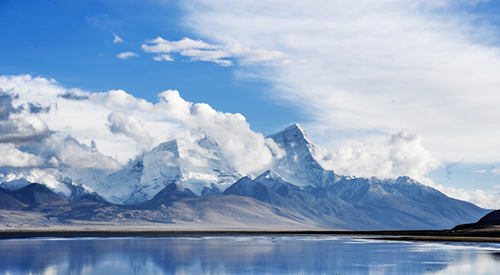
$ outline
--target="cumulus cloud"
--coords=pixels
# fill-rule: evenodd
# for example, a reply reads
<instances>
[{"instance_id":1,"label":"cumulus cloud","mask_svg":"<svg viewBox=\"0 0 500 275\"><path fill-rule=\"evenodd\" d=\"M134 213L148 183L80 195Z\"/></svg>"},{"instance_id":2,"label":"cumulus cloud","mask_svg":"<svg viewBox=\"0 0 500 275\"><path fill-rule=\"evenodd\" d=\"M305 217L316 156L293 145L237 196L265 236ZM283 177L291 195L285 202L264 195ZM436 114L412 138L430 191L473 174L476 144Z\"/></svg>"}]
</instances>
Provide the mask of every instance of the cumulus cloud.
<instances>
[{"instance_id":1,"label":"cumulus cloud","mask_svg":"<svg viewBox=\"0 0 500 275\"><path fill-rule=\"evenodd\" d=\"M121 38L121 37L116 34L113 34L114 37L113 42L115 44L121 43L125 41Z\"/></svg>"},{"instance_id":2,"label":"cumulus cloud","mask_svg":"<svg viewBox=\"0 0 500 275\"><path fill-rule=\"evenodd\" d=\"M0 92L0 143L16 143L16 144L35 141L39 141L47 137L50 133L46 124L34 115L43 111L46 109L37 104L29 103L19 106L15 108L12 104L12 98L13 96L4 92Z\"/></svg>"},{"instance_id":3,"label":"cumulus cloud","mask_svg":"<svg viewBox=\"0 0 500 275\"><path fill-rule=\"evenodd\" d=\"M269 148L263 135L252 131L244 116L238 113L235 114L218 112L206 103L193 103L186 101L180 97L179 92L175 90L168 90L159 94L160 101L155 106L158 112L183 124L184 128L192 132L198 132L210 137L218 143L225 158L233 165L237 172L243 175L264 169L272 163L272 152Z\"/></svg>"},{"instance_id":4,"label":"cumulus cloud","mask_svg":"<svg viewBox=\"0 0 500 275\"><path fill-rule=\"evenodd\" d=\"M406 175L417 178L427 174L430 171L435 169L442 164L422 145L422 138L420 135L412 134L402 131L402 132L392 135L389 141L389 146L390 150L388 159L392 160L393 173L399 176Z\"/></svg>"},{"instance_id":5,"label":"cumulus cloud","mask_svg":"<svg viewBox=\"0 0 500 275\"><path fill-rule=\"evenodd\" d=\"M136 118L132 116L128 116L123 113L119 112L112 112L108 117L108 123L107 125L110 131L115 134L122 134L126 136L131 138L136 141L138 145L143 145L150 146L152 142L152 139L150 135L144 127L142 122Z\"/></svg>"},{"instance_id":6,"label":"cumulus cloud","mask_svg":"<svg viewBox=\"0 0 500 275\"><path fill-rule=\"evenodd\" d=\"M3 157L0 157L0 166L17 167L23 167L38 166L43 164L43 159L39 157L29 153L21 151L12 144L0 144L0 155Z\"/></svg>"},{"instance_id":7,"label":"cumulus cloud","mask_svg":"<svg viewBox=\"0 0 500 275\"><path fill-rule=\"evenodd\" d=\"M190 61L199 61L212 62L224 66L230 66L234 63L230 60L236 58L243 63L247 63L267 61L280 60L284 59L284 54L278 51L264 50L255 50L244 47L237 43L228 43L224 45L211 44L201 40L195 40L188 38L184 38L178 41L171 41L158 37L141 46L144 52L158 54L152 58L156 61L173 61L173 57L169 54L177 53L184 57L188 57Z\"/></svg>"},{"instance_id":8,"label":"cumulus cloud","mask_svg":"<svg viewBox=\"0 0 500 275\"><path fill-rule=\"evenodd\" d=\"M72 100L85 100L90 98L87 95L77 94L73 92L66 92L63 94L58 95L59 97Z\"/></svg>"},{"instance_id":9,"label":"cumulus cloud","mask_svg":"<svg viewBox=\"0 0 500 275\"><path fill-rule=\"evenodd\" d=\"M14 110L29 103L47 107L47 111L34 114L22 113L24 117L34 117L45 124L51 134L43 140L29 147L30 152L43 158L48 166L54 167L89 168L99 168L116 169L145 150L149 150L157 144L174 139L187 141L208 137L219 146L223 157L242 175L249 174L265 169L271 162L273 154L278 155L282 152L262 135L251 130L247 121L241 114L223 113L204 103L195 103L184 100L176 90L167 90L158 94L158 102L154 103L133 96L122 90L112 90L104 92L93 93L76 89L67 89L61 86L54 80L24 75L22 76L0 76L0 88L12 95L11 106Z\"/></svg>"},{"instance_id":10,"label":"cumulus cloud","mask_svg":"<svg viewBox=\"0 0 500 275\"><path fill-rule=\"evenodd\" d=\"M0 120L7 120L10 115L10 114L15 112L16 111L13 107L11 103L12 101L11 95L8 94L3 92L0 92Z\"/></svg>"},{"instance_id":11,"label":"cumulus cloud","mask_svg":"<svg viewBox=\"0 0 500 275\"><path fill-rule=\"evenodd\" d=\"M118 58L123 59L127 59L131 57L137 57L138 55L139 54L130 51L126 51L126 52L119 53L117 56Z\"/></svg>"},{"instance_id":12,"label":"cumulus cloud","mask_svg":"<svg viewBox=\"0 0 500 275\"><path fill-rule=\"evenodd\" d=\"M387 139L376 142L365 140L354 140L348 143L344 144L341 148L331 155L327 154L326 150L317 147L316 156L323 166L333 170L340 174L362 177L395 178L399 176L409 176L424 183L431 183L432 181L426 177L427 173L437 168L442 164L422 145L422 140L421 136L403 131L392 135Z\"/></svg>"},{"instance_id":13,"label":"cumulus cloud","mask_svg":"<svg viewBox=\"0 0 500 275\"><path fill-rule=\"evenodd\" d=\"M60 135L53 135L43 143L40 151L45 155L51 165L57 167L61 165L72 168L86 168L109 169L116 169L120 168L119 163L113 158L109 156L106 156L97 151L95 144L91 142L91 146L86 145L69 136L64 137Z\"/></svg>"},{"instance_id":14,"label":"cumulus cloud","mask_svg":"<svg viewBox=\"0 0 500 275\"><path fill-rule=\"evenodd\" d=\"M93 93L81 90L64 88L52 79L24 75L20 76L0 76L0 89L5 92L0 101L0 122L29 121L28 126L14 128L20 133L34 133L28 129L45 129L49 134L39 139L24 140L19 147L13 139L0 144L0 153L9 157L1 159L0 166L25 167L25 170L0 175L3 182L28 177L32 181L45 183L65 193L61 181L63 177L57 169L117 169L142 152L168 140L177 139L190 150L189 144L207 137L219 146L223 158L241 175L256 175L269 167L273 157L283 157L285 152L270 139L265 139L262 134L253 132L242 114L222 113L203 103L195 103L184 100L176 90L169 90L159 93L157 102L153 103L133 96L122 90ZM325 168L332 169L341 174L385 178L406 175L437 188L449 195L474 202L484 207L498 206L495 201L499 194L478 190L468 195L468 191L444 187L431 182L425 175L440 164L423 145L423 137L403 131L375 141L370 139L350 141L331 155L317 147L315 154ZM29 104L41 107L32 112ZM32 125L44 125L39 128ZM198 161L194 158L188 161Z\"/></svg>"},{"instance_id":15,"label":"cumulus cloud","mask_svg":"<svg viewBox=\"0 0 500 275\"><path fill-rule=\"evenodd\" d=\"M44 129L40 133L48 133L44 138L27 140L22 138L6 140L0 144L0 153L8 157L1 160L0 166L27 167L20 172L6 174L1 177L17 178L27 176L36 181L43 182L61 190L60 181L62 176L57 172L59 168L78 169L118 169L141 152L167 140L178 139L180 144L189 144L207 137L219 146L223 158L241 175L255 175L270 167L273 157L283 157L285 152L271 140L252 130L242 114L221 112L204 103L195 103L184 100L176 90L167 90L158 94L158 101L154 103L133 96L122 90L93 93L81 90L64 88L54 80L23 75L19 76L0 76L0 89L10 96L0 99L0 122L18 123L23 120L30 123L9 132L20 133L33 137L34 129ZM444 187L433 183L426 178L427 172L441 165L423 145L422 137L402 131L380 140L357 140L346 143L332 155L317 147L315 154L325 168L332 169L341 174L385 178L406 175L435 187L449 195L475 202L485 207L494 206L494 194L479 190L475 193L479 199L466 195L466 191ZM31 112L30 104L43 108Z\"/></svg>"},{"instance_id":16,"label":"cumulus cloud","mask_svg":"<svg viewBox=\"0 0 500 275\"><path fill-rule=\"evenodd\" d=\"M45 123L35 116L31 115L15 114L11 114L7 120L0 121L0 143L5 143L9 142L14 143L23 143L28 142L39 141L47 137L50 133L49 129Z\"/></svg>"}]
</instances>

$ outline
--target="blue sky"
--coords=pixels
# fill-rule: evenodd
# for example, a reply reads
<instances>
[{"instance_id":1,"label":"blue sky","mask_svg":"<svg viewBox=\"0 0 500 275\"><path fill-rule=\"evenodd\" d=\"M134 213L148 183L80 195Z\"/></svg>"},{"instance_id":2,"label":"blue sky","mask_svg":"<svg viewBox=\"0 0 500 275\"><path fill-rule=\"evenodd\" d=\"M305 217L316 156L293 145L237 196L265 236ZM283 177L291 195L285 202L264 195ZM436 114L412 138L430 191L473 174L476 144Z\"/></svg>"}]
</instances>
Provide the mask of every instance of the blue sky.
<instances>
[{"instance_id":1,"label":"blue sky","mask_svg":"<svg viewBox=\"0 0 500 275\"><path fill-rule=\"evenodd\" d=\"M14 75L27 74L55 79L62 86L95 92L122 89L137 97L156 103L158 93L168 89L178 89L184 99L193 102L205 102L218 111L244 114L254 131L271 134L293 122L302 122L313 141L333 152L344 147L333 165L352 165L351 161L359 165L354 168L342 166L339 170L364 176L370 175L391 176L414 172L416 177L428 178L448 189L450 194L465 196L478 188L492 196L498 195L500 156L500 133L496 129L499 113L494 110L500 101L497 78L500 61L500 2L493 1L422 1L415 5L412 1L388 1L381 5L360 1L359 5L338 1L318 1L306 6L292 2L286 10L272 0L256 3L233 1L17 1L4 0L0 2L0 75ZM159 36L168 41L178 41L186 37L203 41L228 53L233 66L195 60L178 52L159 52L175 57L173 62L158 62L153 60L154 54L140 49L146 42ZM247 64L246 60L259 51L283 53L284 59L272 64L266 63ZM418 152L407 158L394 159L393 149ZM386 163L388 157L394 168L385 174L375 163ZM341 152L367 152L369 157L360 160ZM116 55L129 51L139 55L120 60ZM412 134L398 136L407 143L401 145L395 137L401 130ZM234 45L245 48L248 53L235 52ZM113 43L115 33L122 39L123 43ZM442 165L434 165L437 159Z\"/></svg>"},{"instance_id":2,"label":"blue sky","mask_svg":"<svg viewBox=\"0 0 500 275\"><path fill-rule=\"evenodd\" d=\"M222 67L212 63L200 62L156 62L138 49L146 41L160 36L173 40L178 40L184 37L197 37L188 28L183 27L180 18L183 12L175 2L160 3L136 1L1 1L0 6L0 25L8 26L0 29L1 42L0 74L29 74L53 78L66 87L76 87L92 91L103 91L111 89L122 89L136 96L152 101L156 101L156 94L167 89L178 89L184 98L191 101L208 103L216 109L234 113L239 112L245 116L255 130L269 134L295 121L304 120L295 109L265 97L263 91L271 90L266 81L257 79L242 79L235 76L235 67ZM139 52L140 57L123 60L116 58L117 54L126 51ZM119 35L125 42L117 44L113 43L113 34Z\"/></svg>"}]
</instances>

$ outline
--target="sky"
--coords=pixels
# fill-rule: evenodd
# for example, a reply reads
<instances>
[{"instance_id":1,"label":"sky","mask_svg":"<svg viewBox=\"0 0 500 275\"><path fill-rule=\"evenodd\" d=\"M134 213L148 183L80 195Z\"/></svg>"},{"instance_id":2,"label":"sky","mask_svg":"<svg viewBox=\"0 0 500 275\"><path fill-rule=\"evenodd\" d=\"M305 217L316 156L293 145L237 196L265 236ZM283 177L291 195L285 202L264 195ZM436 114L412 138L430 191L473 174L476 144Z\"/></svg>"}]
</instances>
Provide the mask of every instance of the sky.
<instances>
[{"instance_id":1,"label":"sky","mask_svg":"<svg viewBox=\"0 0 500 275\"><path fill-rule=\"evenodd\" d=\"M17 165L34 165L55 156L56 160L85 166L96 159L117 167L132 155L175 136L175 129L186 128L218 133L230 125L246 134L228 130L224 134L242 141L237 147L225 147L229 156L238 150L263 149L251 160L266 163L269 155L263 138L295 122L302 125L313 142L328 151L330 155L323 165L341 173L362 176L391 177L409 175L452 196L478 203L485 207L500 208L500 77L500 3L496 1L429 0L335 1L286 2L281 0L244 1L173 0L49 1L19 1L1 0L0 5L0 88L7 93L6 117L0 125L6 133L12 129L25 132L7 135L0 151L10 152ZM63 148L48 144L47 152L34 154L22 140L44 137L53 131L61 134L50 136L53 142L64 144ZM169 102L199 106L202 111L181 116L172 112ZM73 113L72 109L96 113L95 119L104 121L99 128ZM89 160L74 160L60 153L68 148L87 151ZM243 161L239 164L243 172L256 168ZM86 104L78 103L77 96L90 98ZM200 114L214 116L208 123ZM98 152L92 151L92 140L96 145ZM147 135L136 134L147 129Z\"/></svg>"}]
</instances>

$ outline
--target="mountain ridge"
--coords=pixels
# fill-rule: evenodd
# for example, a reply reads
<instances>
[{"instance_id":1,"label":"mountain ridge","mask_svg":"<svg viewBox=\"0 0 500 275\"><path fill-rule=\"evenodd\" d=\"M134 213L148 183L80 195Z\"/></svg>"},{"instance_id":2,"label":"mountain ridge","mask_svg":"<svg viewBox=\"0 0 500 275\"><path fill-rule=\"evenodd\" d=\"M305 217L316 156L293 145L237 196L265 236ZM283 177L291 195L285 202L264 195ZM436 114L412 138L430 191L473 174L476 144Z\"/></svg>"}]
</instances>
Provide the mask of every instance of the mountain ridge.
<instances>
[{"instance_id":1,"label":"mountain ridge","mask_svg":"<svg viewBox=\"0 0 500 275\"><path fill-rule=\"evenodd\" d=\"M69 214L73 210L76 217L101 220L108 219L117 221L135 219L160 222L191 221L203 221L202 213L218 216L222 211L233 217L238 216L226 211L230 209L249 217L253 217L238 205L238 200L256 211L260 209L281 222L296 224L307 222L322 227L358 230L363 229L440 229L449 228L457 224L473 222L488 211L469 203L453 199L430 187L423 185L408 177L392 179L360 178L337 175L334 171L324 169L316 157L316 148L307 137L304 130L296 123L285 129L268 137L283 151L284 155L274 158L268 169L252 177L240 175L225 158L217 142L206 136L190 140L176 139L162 143L132 160L122 169L101 177L89 177L99 179L78 185L66 177L63 182L70 193L61 192L55 197L47 192L50 188L30 184L18 190L6 191L6 198L21 190L38 190L33 198L53 198L53 204L39 203L35 200L20 203L66 220L72 218L68 213L64 214L61 209L66 209ZM259 222L253 218L249 218L248 223ZM195 209L202 206L208 209ZM258 214L261 219L268 219Z\"/></svg>"}]
</instances>

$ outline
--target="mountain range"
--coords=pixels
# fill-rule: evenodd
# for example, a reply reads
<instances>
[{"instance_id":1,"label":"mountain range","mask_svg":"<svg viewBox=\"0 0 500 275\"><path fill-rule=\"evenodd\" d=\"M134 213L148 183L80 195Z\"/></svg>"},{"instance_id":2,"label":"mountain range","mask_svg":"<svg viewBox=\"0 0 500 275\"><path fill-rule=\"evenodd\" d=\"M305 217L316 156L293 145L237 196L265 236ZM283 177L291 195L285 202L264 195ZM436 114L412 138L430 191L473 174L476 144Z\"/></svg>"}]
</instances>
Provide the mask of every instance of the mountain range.
<instances>
[{"instance_id":1,"label":"mountain range","mask_svg":"<svg viewBox=\"0 0 500 275\"><path fill-rule=\"evenodd\" d=\"M294 124L282 131L268 137L279 147L282 154L275 154L269 168L255 175L240 175L223 153L217 143L207 136L194 141L174 140L163 143L131 160L125 167L117 171L106 171L98 169L48 168L42 171L52 176L55 182L42 184L31 182L28 177L17 177L13 180L3 180L0 185L0 222L3 226L101 223L114 224L190 224L194 226L223 227L252 227L321 228L358 230L445 229L460 224L475 222L489 211L468 202L453 199L408 177L399 177L395 179L361 178L336 174L333 170L324 169L318 160L316 149L299 125ZM27 172L21 168L3 167L0 172L20 175Z\"/></svg>"}]
</instances>

